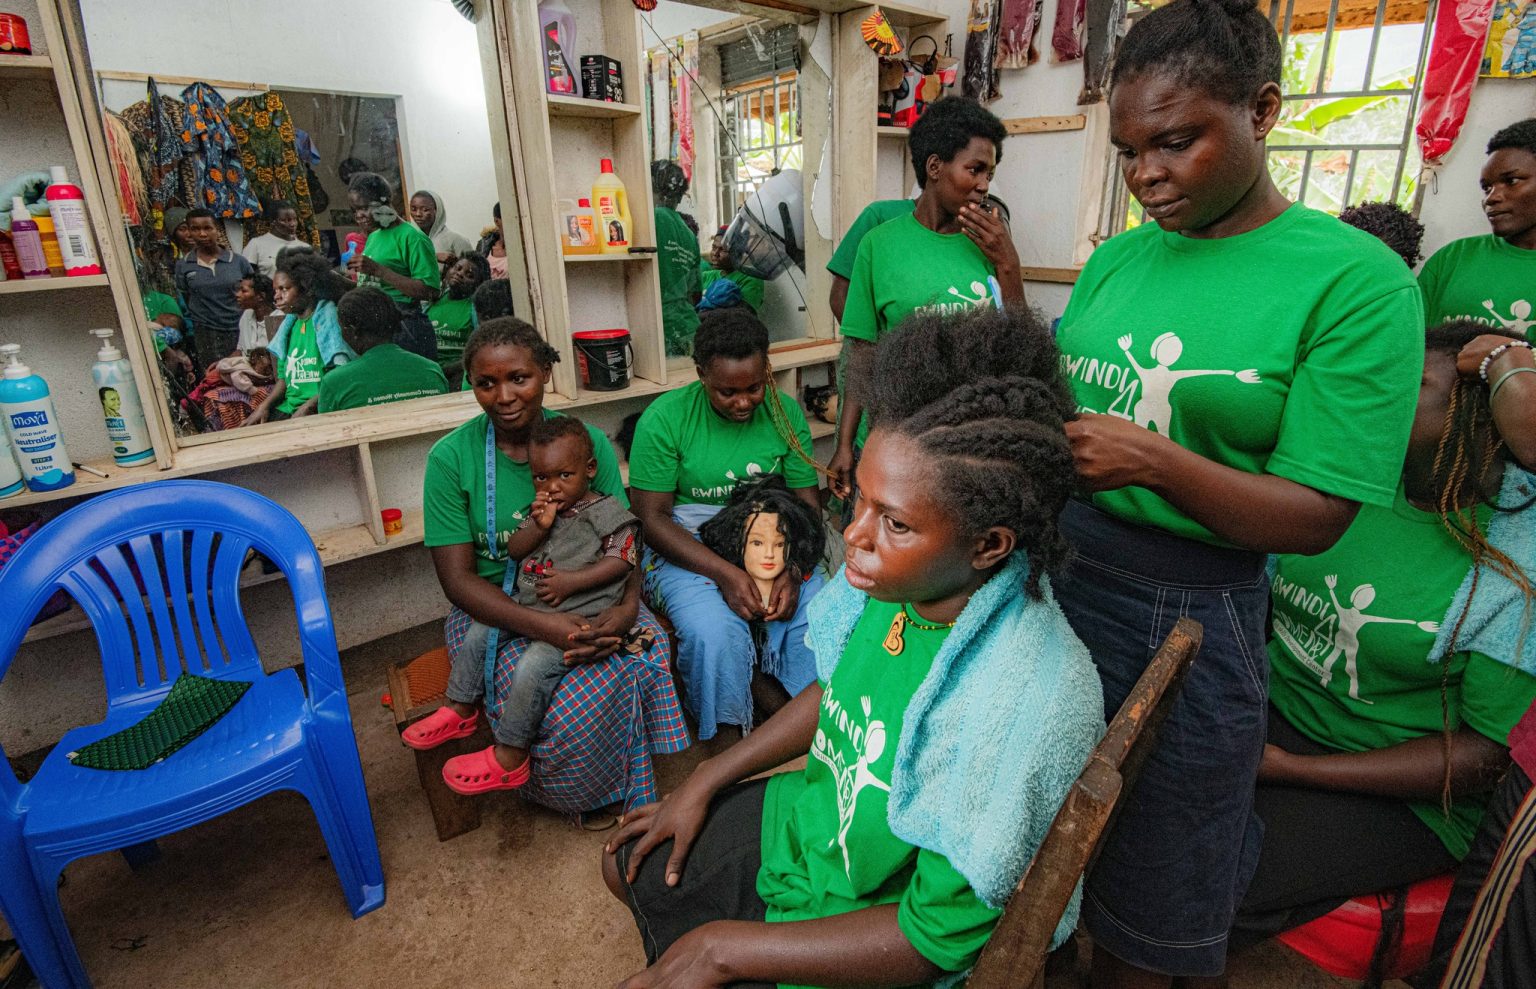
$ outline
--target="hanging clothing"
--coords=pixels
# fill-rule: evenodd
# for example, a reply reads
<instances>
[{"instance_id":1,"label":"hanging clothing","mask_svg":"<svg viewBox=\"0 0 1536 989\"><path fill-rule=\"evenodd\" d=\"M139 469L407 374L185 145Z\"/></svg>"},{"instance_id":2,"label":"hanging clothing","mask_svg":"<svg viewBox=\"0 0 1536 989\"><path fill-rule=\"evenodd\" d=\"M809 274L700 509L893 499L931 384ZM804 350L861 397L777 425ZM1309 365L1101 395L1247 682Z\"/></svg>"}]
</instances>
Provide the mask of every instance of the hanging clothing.
<instances>
[{"instance_id":1,"label":"hanging clothing","mask_svg":"<svg viewBox=\"0 0 1536 989\"><path fill-rule=\"evenodd\" d=\"M263 201L284 200L294 204L298 218L297 236L316 248L320 247L309 183L295 146L295 127L279 95L275 91L233 101L227 108L231 131L239 147L239 158L250 186ZM265 217L257 216L245 220L245 238L249 240L269 231Z\"/></svg>"},{"instance_id":2,"label":"hanging clothing","mask_svg":"<svg viewBox=\"0 0 1536 989\"><path fill-rule=\"evenodd\" d=\"M147 98L125 109L120 115L133 137L145 150L148 163L145 179L155 226L159 226L165 210L173 206L191 207L199 203L195 195L196 175L192 149L182 136L186 128L185 107L181 102L161 95L152 77L147 84Z\"/></svg>"},{"instance_id":3,"label":"hanging clothing","mask_svg":"<svg viewBox=\"0 0 1536 989\"><path fill-rule=\"evenodd\" d=\"M1003 0L996 63L998 69L1021 69L1038 61L1039 55L1035 40L1043 15L1043 4L1038 0Z\"/></svg>"},{"instance_id":4,"label":"hanging clothing","mask_svg":"<svg viewBox=\"0 0 1536 989\"><path fill-rule=\"evenodd\" d=\"M261 213L261 204L247 182L240 161L238 144L230 128L226 103L218 91L204 82L195 82L180 93L185 106L185 126L181 135L183 144L191 149L196 176L197 203L222 218L246 219Z\"/></svg>"}]
</instances>

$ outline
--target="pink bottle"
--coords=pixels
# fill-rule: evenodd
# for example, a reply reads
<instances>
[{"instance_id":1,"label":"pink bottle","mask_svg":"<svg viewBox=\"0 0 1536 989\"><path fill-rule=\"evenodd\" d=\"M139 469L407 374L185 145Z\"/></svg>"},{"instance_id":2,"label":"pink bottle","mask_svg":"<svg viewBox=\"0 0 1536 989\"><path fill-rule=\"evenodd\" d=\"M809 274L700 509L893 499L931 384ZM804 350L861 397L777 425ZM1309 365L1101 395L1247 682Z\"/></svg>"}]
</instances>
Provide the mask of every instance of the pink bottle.
<instances>
[{"instance_id":1,"label":"pink bottle","mask_svg":"<svg viewBox=\"0 0 1536 989\"><path fill-rule=\"evenodd\" d=\"M69 182L64 167L55 165L50 168L51 181L45 192L45 196L54 227L67 276L98 275L104 273L93 246L82 190Z\"/></svg>"}]
</instances>

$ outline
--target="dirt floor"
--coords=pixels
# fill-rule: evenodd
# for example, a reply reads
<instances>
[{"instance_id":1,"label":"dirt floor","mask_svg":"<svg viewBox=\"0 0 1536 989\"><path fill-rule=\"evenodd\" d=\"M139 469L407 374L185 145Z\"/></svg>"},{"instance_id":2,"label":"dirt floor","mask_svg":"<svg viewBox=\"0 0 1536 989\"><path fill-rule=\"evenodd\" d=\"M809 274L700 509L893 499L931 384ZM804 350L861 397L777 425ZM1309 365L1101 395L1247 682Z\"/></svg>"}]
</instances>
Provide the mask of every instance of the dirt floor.
<instances>
[{"instance_id":1,"label":"dirt floor","mask_svg":"<svg viewBox=\"0 0 1536 989\"><path fill-rule=\"evenodd\" d=\"M60 896L85 965L96 987L215 987L225 989L288 987L581 987L610 987L644 964L630 914L603 888L597 869L603 834L582 831L563 817L501 793L488 796L483 827L448 843L437 842L409 750L400 745L390 714L379 704L385 666L440 645L440 628L428 625L348 652L342 657L386 875L386 906L356 921L349 917L308 805L296 795L271 797L160 842L162 858L133 872L116 853L82 860L70 867ZM1268 944L1233 961L1232 985L1257 989L1315 989L1353 985L1324 975L1281 946ZM663 789L670 787L702 757L693 749L662 762ZM1069 970L1049 979L1050 989L1076 989L1082 975Z\"/></svg>"}]
</instances>

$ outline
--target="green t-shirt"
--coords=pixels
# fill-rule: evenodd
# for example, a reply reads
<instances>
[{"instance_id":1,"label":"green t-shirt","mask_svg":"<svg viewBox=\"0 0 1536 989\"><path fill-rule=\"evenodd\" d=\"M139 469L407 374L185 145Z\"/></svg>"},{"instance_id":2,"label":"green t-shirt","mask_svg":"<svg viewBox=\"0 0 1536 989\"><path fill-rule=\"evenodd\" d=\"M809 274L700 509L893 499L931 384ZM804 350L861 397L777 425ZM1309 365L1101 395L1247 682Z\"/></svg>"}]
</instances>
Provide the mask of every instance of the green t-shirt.
<instances>
[{"instance_id":1,"label":"green t-shirt","mask_svg":"<svg viewBox=\"0 0 1536 989\"><path fill-rule=\"evenodd\" d=\"M715 268L705 260L700 260L700 292L706 292L711 284L722 278L735 283L741 290L743 301L756 313L760 313L763 305L765 285L762 279L737 271L727 273Z\"/></svg>"},{"instance_id":2,"label":"green t-shirt","mask_svg":"<svg viewBox=\"0 0 1536 989\"><path fill-rule=\"evenodd\" d=\"M1369 504L1390 505L1401 470L1417 399L1423 356L1422 307L1411 274L1398 256L1373 237L1316 210L1296 205L1257 230L1222 239L1192 239L1146 224L1115 237L1095 250L1074 288L1057 335L1062 363L1080 410L1127 418L1210 460L1245 472L1274 474L1336 496ZM1095 505L1117 517L1205 542L1220 543L1209 531L1145 488L1129 487L1094 495Z\"/></svg>"},{"instance_id":3,"label":"green t-shirt","mask_svg":"<svg viewBox=\"0 0 1536 989\"><path fill-rule=\"evenodd\" d=\"M445 374L437 363L406 351L394 343L376 344L356 359L337 366L323 377L320 384L318 410L322 413L372 406L446 393L448 389Z\"/></svg>"},{"instance_id":4,"label":"green t-shirt","mask_svg":"<svg viewBox=\"0 0 1536 989\"><path fill-rule=\"evenodd\" d=\"M865 235L888 220L905 215L910 215L915 209L916 201L912 199L874 201L864 208L856 218L834 252L826 267L832 274L851 280L858 249Z\"/></svg>"},{"instance_id":5,"label":"green t-shirt","mask_svg":"<svg viewBox=\"0 0 1536 989\"><path fill-rule=\"evenodd\" d=\"M995 267L965 233L939 234L923 226L910 212L885 222L864 236L856 255L841 326L842 335L874 343L912 313L935 311L949 313L995 304L987 279L995 274ZM868 420L863 417L854 443L861 448L868 435Z\"/></svg>"},{"instance_id":6,"label":"green t-shirt","mask_svg":"<svg viewBox=\"0 0 1536 989\"><path fill-rule=\"evenodd\" d=\"M694 340L700 318L695 308L696 299L701 290L699 274L700 256L697 238L675 209L659 206L654 209L658 250L657 263L666 354L670 357L690 356Z\"/></svg>"},{"instance_id":7,"label":"green t-shirt","mask_svg":"<svg viewBox=\"0 0 1536 989\"><path fill-rule=\"evenodd\" d=\"M313 318L296 320L288 333L285 353L274 355L278 376L286 383L286 390L278 411L290 414L303 404L318 394L323 371L323 361Z\"/></svg>"},{"instance_id":8,"label":"green t-shirt","mask_svg":"<svg viewBox=\"0 0 1536 989\"><path fill-rule=\"evenodd\" d=\"M1501 744L1536 696L1536 679L1479 653L1455 653L1448 670L1426 661L1438 629L1471 565L1470 556L1445 529L1437 515L1412 507L1399 490L1391 507L1363 506L1346 534L1329 550L1315 556L1280 555L1272 590L1274 633L1269 643L1270 699L1277 709L1306 736L1327 748L1349 752L1375 750L1427 735L1438 735L1444 727L1441 691L1443 674L1452 731L1464 724ZM1437 801L1412 801L1408 805L1458 859L1464 855L1482 817L1487 795L1458 797L1447 819Z\"/></svg>"},{"instance_id":9,"label":"green t-shirt","mask_svg":"<svg viewBox=\"0 0 1536 989\"><path fill-rule=\"evenodd\" d=\"M473 543L478 575L499 584L504 577L507 561L505 554L506 541L526 517L536 493L527 463L513 461L498 449L496 453L497 490L495 550L489 550L485 528L485 436L490 421L483 413L452 431L434 444L428 455L423 487L424 544L429 547ZM612 446L606 435L589 423L586 428L594 444L597 473L590 487L599 493L612 495L627 509L629 504ZM547 419L562 414L544 408L543 417Z\"/></svg>"},{"instance_id":10,"label":"green t-shirt","mask_svg":"<svg viewBox=\"0 0 1536 989\"><path fill-rule=\"evenodd\" d=\"M173 297L164 293L151 290L142 293L142 300L146 318L152 322L156 322L161 314L168 313L179 318L183 317L183 313L179 304Z\"/></svg>"},{"instance_id":11,"label":"green t-shirt","mask_svg":"<svg viewBox=\"0 0 1536 989\"><path fill-rule=\"evenodd\" d=\"M694 382L658 397L643 413L637 423L629 461L631 486L641 490L675 494L675 504L724 505L738 480L755 474L779 473L791 489L817 486L816 470L793 452L771 422L766 400L746 423L729 422L711 407L702 382ZM811 436L802 410L790 396L778 393L802 449L811 451Z\"/></svg>"},{"instance_id":12,"label":"green t-shirt","mask_svg":"<svg viewBox=\"0 0 1536 989\"><path fill-rule=\"evenodd\" d=\"M433 242L412 222L402 221L390 227L377 229L369 233L364 246L363 255L372 259L395 273L422 281L435 292L440 288L440 271ZM374 285L400 304L416 304L402 293L381 279L360 274L357 285Z\"/></svg>"},{"instance_id":13,"label":"green t-shirt","mask_svg":"<svg viewBox=\"0 0 1536 989\"><path fill-rule=\"evenodd\" d=\"M428 308L427 315L432 325L438 348L438 364L445 366L462 358L465 345L475 325L472 297L457 299L445 294Z\"/></svg>"},{"instance_id":14,"label":"green t-shirt","mask_svg":"<svg viewBox=\"0 0 1536 989\"><path fill-rule=\"evenodd\" d=\"M982 904L962 875L939 853L909 844L891 833L887 813L889 788L905 712L950 630L925 630L906 624L901 655L893 656L881 646L903 604L868 601L830 681L825 684L817 728L805 770L773 776L765 793L757 890L766 904L769 923L815 919L891 903L899 904L897 920L902 933L919 953L944 971L961 971L973 965L1002 912Z\"/></svg>"},{"instance_id":15,"label":"green t-shirt","mask_svg":"<svg viewBox=\"0 0 1536 989\"><path fill-rule=\"evenodd\" d=\"M1491 234L1461 239L1444 246L1426 261L1419 274L1418 281L1422 291L1427 325L1434 326L1448 319L1465 318L1519 334L1536 343L1536 320L1532 317L1536 303L1536 251L1519 248Z\"/></svg>"}]
</instances>

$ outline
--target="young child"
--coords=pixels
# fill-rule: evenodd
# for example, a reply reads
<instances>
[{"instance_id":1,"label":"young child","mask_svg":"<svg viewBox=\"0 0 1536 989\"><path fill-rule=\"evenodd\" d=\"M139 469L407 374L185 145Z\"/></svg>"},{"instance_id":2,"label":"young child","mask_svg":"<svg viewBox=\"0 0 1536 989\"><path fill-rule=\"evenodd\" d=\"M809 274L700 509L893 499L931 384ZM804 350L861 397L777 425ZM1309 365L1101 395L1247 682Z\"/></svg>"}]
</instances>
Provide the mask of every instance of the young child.
<instances>
[{"instance_id":1,"label":"young child","mask_svg":"<svg viewBox=\"0 0 1536 989\"><path fill-rule=\"evenodd\" d=\"M507 556L520 562L512 595L519 604L539 610L594 617L619 601L638 557L638 521L614 498L589 489L598 469L593 444L583 422L564 415L540 420L531 427L528 444L529 465L537 493L527 520L508 539ZM495 731L496 744L486 750L449 759L442 770L447 786L462 794L521 787L530 777L529 752L557 686L567 670L560 647L532 639L519 659ZM493 629L474 622L455 656L447 692L449 703L402 733L406 744L422 750L474 732L485 657Z\"/></svg>"},{"instance_id":2,"label":"young child","mask_svg":"<svg viewBox=\"0 0 1536 989\"><path fill-rule=\"evenodd\" d=\"M745 740L704 763L668 799L631 811L604 850L604 881L633 910L651 969L623 985L669 984L668 975L708 971L707 984L915 986L969 969L1103 729L1101 689L1090 658L1049 595L1047 576L1068 554L1055 522L1076 481L1063 424L1073 413L1050 338L1026 311L988 310L957 316L919 315L881 343L868 405L873 427L858 470L861 497L846 538L846 566L812 603L807 641L815 651L819 678ZM740 782L808 753L805 770ZM1076 925L1075 903L1055 932L1059 944Z\"/></svg>"},{"instance_id":3,"label":"young child","mask_svg":"<svg viewBox=\"0 0 1536 989\"><path fill-rule=\"evenodd\" d=\"M254 271L238 283L234 291L235 302L240 309L236 349L242 353L257 348L265 348L282 324L285 314L275 306L274 287L271 277Z\"/></svg>"}]
</instances>

